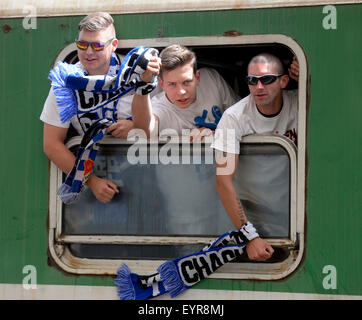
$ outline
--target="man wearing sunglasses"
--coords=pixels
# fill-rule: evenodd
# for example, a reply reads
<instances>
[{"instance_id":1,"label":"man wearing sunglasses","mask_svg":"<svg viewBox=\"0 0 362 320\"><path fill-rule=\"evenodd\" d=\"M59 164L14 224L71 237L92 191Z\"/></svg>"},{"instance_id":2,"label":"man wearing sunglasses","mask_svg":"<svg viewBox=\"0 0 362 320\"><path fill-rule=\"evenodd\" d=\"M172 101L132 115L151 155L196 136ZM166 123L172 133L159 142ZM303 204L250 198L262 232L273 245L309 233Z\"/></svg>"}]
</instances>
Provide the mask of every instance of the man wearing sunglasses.
<instances>
[{"instance_id":1,"label":"man wearing sunglasses","mask_svg":"<svg viewBox=\"0 0 362 320\"><path fill-rule=\"evenodd\" d=\"M118 43L116 37L113 18L107 13L102 12L98 12L87 16L78 24L79 34L76 43L78 56L80 61L78 64L88 75L111 75L117 72L116 66L120 66L120 59L115 53ZM92 120L91 115L86 113L82 116L74 116L70 121L63 123L60 120L60 116L53 90L51 89L46 101L40 118L44 123L43 141L44 151L48 158L58 166L64 173L68 174L73 167L75 162L75 156L68 149L64 143L70 128L74 129L82 137ZM144 105L149 103L149 96L136 94L130 99L119 99L115 117L119 120L107 128L108 132L119 138L126 138L129 130L133 128L133 121L125 120L131 116L133 109L136 111ZM116 184L109 180L100 178L92 174L86 183L90 188L97 199L104 203L110 202L114 195L119 192ZM155 56L153 60L148 63L147 70L141 75L141 79L145 82L151 82L153 75L157 76L160 64L159 58ZM90 101L79 101L79 103L90 103Z\"/></svg>"},{"instance_id":2,"label":"man wearing sunglasses","mask_svg":"<svg viewBox=\"0 0 362 320\"><path fill-rule=\"evenodd\" d=\"M225 111L218 125L212 146L217 152L216 188L224 207L235 226L243 232L247 239L246 251L250 260L263 261L269 259L274 251L268 242L260 238L255 228L247 218L242 204L236 191L233 181L236 171L240 149L240 142L243 136L254 134L280 134L288 137L297 144L297 90L284 90L288 84L290 77L297 81L299 73L299 65L294 57L289 70L289 76L284 73L284 69L280 59L270 54L266 53L255 56L248 65L248 73L246 80L250 91L249 95L232 106Z\"/></svg>"}]
</instances>

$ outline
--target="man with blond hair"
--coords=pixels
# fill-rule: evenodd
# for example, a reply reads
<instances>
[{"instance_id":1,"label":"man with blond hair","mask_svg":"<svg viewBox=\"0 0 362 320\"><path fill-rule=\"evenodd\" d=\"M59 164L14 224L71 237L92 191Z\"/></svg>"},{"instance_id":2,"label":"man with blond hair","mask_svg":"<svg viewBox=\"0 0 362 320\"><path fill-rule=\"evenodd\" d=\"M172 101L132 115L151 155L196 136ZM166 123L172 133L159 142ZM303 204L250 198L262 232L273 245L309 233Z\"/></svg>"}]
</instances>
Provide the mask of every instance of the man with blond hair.
<instances>
[{"instance_id":1,"label":"man with blond hair","mask_svg":"<svg viewBox=\"0 0 362 320\"><path fill-rule=\"evenodd\" d=\"M118 44L115 31L113 18L107 13L102 12L98 12L86 16L78 25L79 33L76 42L79 61L76 66L85 71L88 76L106 75L113 76L117 74L121 64L119 57L115 54ZM73 116L70 121L64 123L60 120L60 116L53 88L51 88L43 108L40 118L44 123L43 144L45 153L52 162L67 175L75 164L75 157L71 151L66 147L64 142L70 127L74 127L78 134L83 136L89 127L92 120L92 113L87 113ZM124 123L133 111L136 115L134 120L138 121L137 112L140 108L149 103L149 95L141 95L135 94L131 106L129 102L124 103L122 98L118 101L114 101L114 108L116 113L113 117L119 120L107 128L107 132L111 133L118 137L126 125L126 134L133 124ZM104 203L109 202L115 194L119 192L117 187L112 181L98 177L94 173L89 178L86 183L98 200ZM159 58L155 57L148 65L147 70L141 75L141 79L146 82L150 82L153 76L158 74L159 66ZM80 98L78 102L82 107L86 107L95 101Z\"/></svg>"}]
</instances>

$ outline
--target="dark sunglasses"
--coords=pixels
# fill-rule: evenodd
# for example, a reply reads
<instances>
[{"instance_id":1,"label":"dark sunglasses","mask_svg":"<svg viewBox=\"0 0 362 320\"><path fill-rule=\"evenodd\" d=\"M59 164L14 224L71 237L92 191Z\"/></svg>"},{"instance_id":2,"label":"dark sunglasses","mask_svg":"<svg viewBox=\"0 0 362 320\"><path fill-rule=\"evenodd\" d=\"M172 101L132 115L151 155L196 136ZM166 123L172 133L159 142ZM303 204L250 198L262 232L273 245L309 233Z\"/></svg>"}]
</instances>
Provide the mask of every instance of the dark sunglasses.
<instances>
[{"instance_id":1,"label":"dark sunglasses","mask_svg":"<svg viewBox=\"0 0 362 320\"><path fill-rule=\"evenodd\" d=\"M95 51L101 51L109 44L115 39L113 38L109 40L103 43L104 42L89 42L81 40L77 40L77 38L75 41L78 49L82 50L86 50L89 46Z\"/></svg>"},{"instance_id":2,"label":"dark sunglasses","mask_svg":"<svg viewBox=\"0 0 362 320\"><path fill-rule=\"evenodd\" d=\"M274 75L276 74L265 74L267 75L259 76L253 76L251 75L246 77L246 78L248 85L255 85L258 83L259 79L260 81L263 85L267 85L277 81L275 80L282 76L282 74Z\"/></svg>"}]
</instances>

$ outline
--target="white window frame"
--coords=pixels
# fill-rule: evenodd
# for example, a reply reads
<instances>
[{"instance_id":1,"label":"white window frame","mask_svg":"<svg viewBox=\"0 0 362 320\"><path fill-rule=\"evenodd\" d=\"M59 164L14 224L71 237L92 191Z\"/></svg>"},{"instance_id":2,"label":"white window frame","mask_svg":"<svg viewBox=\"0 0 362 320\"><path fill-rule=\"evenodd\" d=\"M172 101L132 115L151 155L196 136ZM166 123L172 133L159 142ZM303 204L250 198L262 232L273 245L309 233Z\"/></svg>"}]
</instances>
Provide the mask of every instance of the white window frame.
<instances>
[{"instance_id":1,"label":"white window frame","mask_svg":"<svg viewBox=\"0 0 362 320\"><path fill-rule=\"evenodd\" d=\"M307 90L307 62L303 51L296 41L285 35L275 34L277 35L259 35L231 37L204 37L122 40L118 43L120 48L131 48L141 45L152 47L165 47L173 43L178 43L188 46L216 46L231 45L240 46L250 44L266 44L273 43L284 44L292 50L298 59L300 69L298 91L298 151L287 138L277 135L254 135L245 137L242 143L271 143L281 145L288 153L291 165L290 238L286 239L267 239L273 245L291 248L289 257L281 262L273 263L234 263L225 265L210 276L210 278L275 280L283 278L292 273L298 266L302 259L304 252L305 189L306 120ZM134 273L149 274L154 272L165 260L138 260L90 259L74 257L67 244L74 243L95 244L207 244L212 238L204 237L114 236L91 235L87 236L61 236L62 204L55 192L62 183L62 172L51 161L50 170L49 209L49 230L48 244L51 257L64 271L77 274L106 274L115 275L117 270L122 263L126 263ZM59 55L55 61L62 61L72 52L76 49L74 44L69 44ZM120 140L109 137L105 137L100 143L113 143L120 144ZM71 140L68 144L69 148L80 143L80 137Z\"/></svg>"}]
</instances>

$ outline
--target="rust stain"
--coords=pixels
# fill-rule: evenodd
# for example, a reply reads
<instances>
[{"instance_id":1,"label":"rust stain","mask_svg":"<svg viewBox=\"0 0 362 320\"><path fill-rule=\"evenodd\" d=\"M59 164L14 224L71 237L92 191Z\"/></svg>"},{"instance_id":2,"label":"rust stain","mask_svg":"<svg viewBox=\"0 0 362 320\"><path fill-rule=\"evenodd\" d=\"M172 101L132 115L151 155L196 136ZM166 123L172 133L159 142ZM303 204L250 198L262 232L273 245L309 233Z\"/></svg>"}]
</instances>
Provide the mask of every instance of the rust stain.
<instances>
[{"instance_id":1,"label":"rust stain","mask_svg":"<svg viewBox=\"0 0 362 320\"><path fill-rule=\"evenodd\" d=\"M2 26L2 29L4 33L8 33L9 32L13 29L10 25L6 24Z\"/></svg>"},{"instance_id":2,"label":"rust stain","mask_svg":"<svg viewBox=\"0 0 362 320\"><path fill-rule=\"evenodd\" d=\"M232 37L240 36L243 34L235 30L228 30L230 31L225 31L223 34L223 36Z\"/></svg>"}]
</instances>

